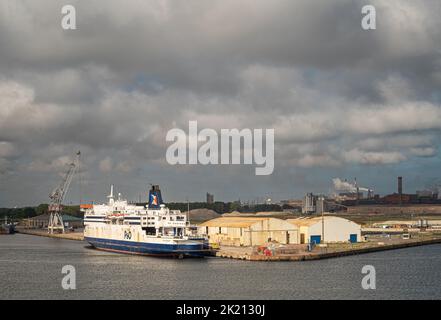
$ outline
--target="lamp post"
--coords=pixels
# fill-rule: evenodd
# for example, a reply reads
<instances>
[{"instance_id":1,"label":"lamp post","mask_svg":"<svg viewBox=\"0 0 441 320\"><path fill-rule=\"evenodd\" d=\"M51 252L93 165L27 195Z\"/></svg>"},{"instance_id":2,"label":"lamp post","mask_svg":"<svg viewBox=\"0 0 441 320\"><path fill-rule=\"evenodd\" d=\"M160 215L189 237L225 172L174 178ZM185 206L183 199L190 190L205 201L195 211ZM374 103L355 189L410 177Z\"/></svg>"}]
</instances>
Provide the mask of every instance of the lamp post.
<instances>
[{"instance_id":1,"label":"lamp post","mask_svg":"<svg viewBox=\"0 0 441 320\"><path fill-rule=\"evenodd\" d=\"M190 198L186 197L187 205L187 212L186 217L188 226L190 224L189 217L189 210L190 206L189 203L189 199Z\"/></svg>"},{"instance_id":2,"label":"lamp post","mask_svg":"<svg viewBox=\"0 0 441 320\"><path fill-rule=\"evenodd\" d=\"M325 238L324 235L324 198L322 195L320 198L320 206L322 217L322 236L321 243L324 243Z\"/></svg>"}]
</instances>

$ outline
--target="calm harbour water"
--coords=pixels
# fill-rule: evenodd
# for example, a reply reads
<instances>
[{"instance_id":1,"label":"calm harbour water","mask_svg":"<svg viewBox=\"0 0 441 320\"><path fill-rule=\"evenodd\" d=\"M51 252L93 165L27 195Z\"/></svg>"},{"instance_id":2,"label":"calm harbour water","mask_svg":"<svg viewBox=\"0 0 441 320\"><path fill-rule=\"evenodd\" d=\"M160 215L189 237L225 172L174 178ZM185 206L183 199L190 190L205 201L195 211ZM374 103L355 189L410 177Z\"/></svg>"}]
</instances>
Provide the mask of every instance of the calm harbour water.
<instances>
[{"instance_id":1,"label":"calm harbour water","mask_svg":"<svg viewBox=\"0 0 441 320\"><path fill-rule=\"evenodd\" d=\"M253 262L214 258L181 260L144 257L103 252L92 249L84 242L48 238L18 234L11 236L0 236L0 299L191 299L408 299L441 299L441 245L432 245L325 260L305 262ZM68 263L76 268L77 290L63 290L61 286L62 275L61 268ZM362 289L361 282L363 276L361 270L364 265L372 265L376 267L377 289L368 291Z\"/></svg>"}]
</instances>

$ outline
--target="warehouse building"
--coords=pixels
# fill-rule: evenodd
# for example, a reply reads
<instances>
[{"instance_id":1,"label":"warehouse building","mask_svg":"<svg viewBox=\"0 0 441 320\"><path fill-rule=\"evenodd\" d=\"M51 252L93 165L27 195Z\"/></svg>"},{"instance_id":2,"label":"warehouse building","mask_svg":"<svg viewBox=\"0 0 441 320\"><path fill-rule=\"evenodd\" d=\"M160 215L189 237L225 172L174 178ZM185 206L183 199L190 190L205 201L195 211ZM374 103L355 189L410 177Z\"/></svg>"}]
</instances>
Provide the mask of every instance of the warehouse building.
<instances>
[{"instance_id":1,"label":"warehouse building","mask_svg":"<svg viewBox=\"0 0 441 320\"><path fill-rule=\"evenodd\" d=\"M274 218L269 218L263 217L259 218L253 217L220 217L203 223L198 226L198 233L208 235L210 243L233 246L251 246L262 245L268 242L273 241L283 244L294 244L298 243L298 227L294 224L290 223L285 220Z\"/></svg>"},{"instance_id":2,"label":"warehouse building","mask_svg":"<svg viewBox=\"0 0 441 320\"><path fill-rule=\"evenodd\" d=\"M294 219L288 219L287 221L298 228L298 243L302 244L309 243L321 243L322 241L326 243L349 242L355 243L361 240L361 226L352 221L342 218L334 216L325 216L323 217L309 217Z\"/></svg>"},{"instance_id":3,"label":"warehouse building","mask_svg":"<svg viewBox=\"0 0 441 320\"><path fill-rule=\"evenodd\" d=\"M50 215L48 214L43 214L31 218L25 219L22 220L22 225L27 228L36 229L44 229L48 227ZM63 213L62 217L64 224L65 228L82 228L83 226L83 219L69 215Z\"/></svg>"}]
</instances>

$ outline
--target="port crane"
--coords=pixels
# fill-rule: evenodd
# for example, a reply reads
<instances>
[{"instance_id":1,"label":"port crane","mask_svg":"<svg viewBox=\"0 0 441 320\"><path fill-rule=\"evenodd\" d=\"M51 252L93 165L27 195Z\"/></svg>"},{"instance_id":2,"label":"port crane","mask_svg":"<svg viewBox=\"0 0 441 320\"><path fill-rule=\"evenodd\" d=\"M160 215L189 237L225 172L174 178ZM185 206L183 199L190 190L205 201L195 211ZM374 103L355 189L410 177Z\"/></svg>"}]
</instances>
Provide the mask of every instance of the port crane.
<instances>
[{"instance_id":1,"label":"port crane","mask_svg":"<svg viewBox=\"0 0 441 320\"><path fill-rule=\"evenodd\" d=\"M81 154L79 150L76 154L76 160L69 164L68 170L60 183L52 192L49 196L51 200L48 208L49 214L48 232L52 234L54 231L64 233L64 223L62 217L62 210L63 208L62 203L68 190L76 170L79 165L79 158Z\"/></svg>"}]
</instances>

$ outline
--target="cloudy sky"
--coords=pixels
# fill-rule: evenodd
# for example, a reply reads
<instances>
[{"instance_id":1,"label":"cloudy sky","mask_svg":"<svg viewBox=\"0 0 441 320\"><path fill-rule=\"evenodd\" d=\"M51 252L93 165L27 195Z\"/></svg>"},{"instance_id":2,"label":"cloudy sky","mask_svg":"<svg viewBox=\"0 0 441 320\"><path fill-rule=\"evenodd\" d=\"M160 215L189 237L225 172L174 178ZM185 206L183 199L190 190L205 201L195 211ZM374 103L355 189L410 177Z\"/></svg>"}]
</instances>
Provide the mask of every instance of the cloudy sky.
<instances>
[{"instance_id":1,"label":"cloudy sky","mask_svg":"<svg viewBox=\"0 0 441 320\"><path fill-rule=\"evenodd\" d=\"M36 204L47 201L49 193L77 150L82 152L82 188L75 179L67 201L78 202L81 194L85 201L103 201L111 182L130 200L138 199L150 183L161 184L166 201L203 200L207 191L213 193L216 200L246 200L264 196L280 199L299 197L308 191L328 193L332 188L332 178L358 178L360 184L384 194L395 191L396 176L404 175L404 191L411 192L425 187L440 177L441 97L441 2L437 0L332 0L186 0L91 0L87 1L35 0L0 0L0 207ZM255 176L254 166L171 166L165 162L167 130L177 127L187 130L189 120L197 120L200 128L275 128L275 170L271 176ZM364 31L361 27L361 8L368 3L377 8L377 31ZM77 30L62 30L61 25L61 6L73 4L77 11Z\"/></svg>"}]
</instances>

